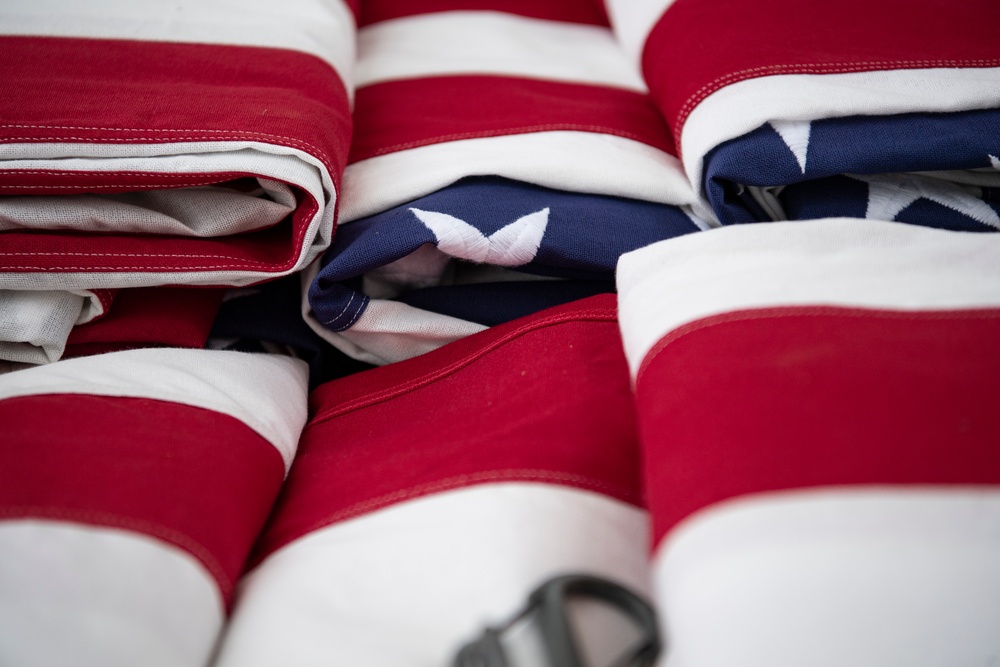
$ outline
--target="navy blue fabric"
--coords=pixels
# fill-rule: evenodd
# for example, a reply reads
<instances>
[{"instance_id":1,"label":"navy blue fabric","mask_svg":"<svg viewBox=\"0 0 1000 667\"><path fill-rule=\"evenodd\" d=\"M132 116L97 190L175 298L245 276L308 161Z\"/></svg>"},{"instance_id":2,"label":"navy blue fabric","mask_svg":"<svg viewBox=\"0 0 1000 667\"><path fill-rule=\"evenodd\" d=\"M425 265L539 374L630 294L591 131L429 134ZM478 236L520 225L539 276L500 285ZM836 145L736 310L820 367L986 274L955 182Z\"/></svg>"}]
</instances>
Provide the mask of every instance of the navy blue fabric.
<instances>
[{"instance_id":1,"label":"navy blue fabric","mask_svg":"<svg viewBox=\"0 0 1000 667\"><path fill-rule=\"evenodd\" d=\"M843 174L879 174L992 168L991 156L1000 156L1000 109L949 113L930 113L824 119L811 122L805 173L777 131L768 124L713 149L704 160L704 192L722 225L767 221L771 219L743 186L788 186L777 196L790 220L824 217L865 217L869 186L863 181L846 178ZM998 230L956 210L921 199L902 211L895 220L925 226L981 231ZM986 189L981 196L994 210L1000 212L997 192Z\"/></svg>"},{"instance_id":2,"label":"navy blue fabric","mask_svg":"<svg viewBox=\"0 0 1000 667\"><path fill-rule=\"evenodd\" d=\"M318 336L304 321L301 314L301 280L299 275L293 275L249 288L246 295L229 299L222 303L210 334L210 338L237 339L225 349L249 352L265 352L264 342L291 347L309 366L310 373L309 382L311 389L325 382L374 367L349 357Z\"/></svg>"},{"instance_id":3,"label":"navy blue fabric","mask_svg":"<svg viewBox=\"0 0 1000 667\"><path fill-rule=\"evenodd\" d=\"M418 308L489 326L493 326L555 306L604 293L613 293L615 289L614 282L569 280L524 281L441 286L411 290L400 296L399 301Z\"/></svg>"},{"instance_id":4,"label":"navy blue fabric","mask_svg":"<svg viewBox=\"0 0 1000 667\"><path fill-rule=\"evenodd\" d=\"M350 280L412 253L425 243L436 244L435 235L410 209L448 214L466 222L487 237L522 217L549 208L548 224L537 253L530 263L514 268L518 271L536 275L611 283L618 258L626 252L666 239L697 231L698 227L677 207L615 197L565 192L495 177L471 177L394 209L341 226L321 263L321 270L309 290L309 301L315 318L335 332L350 328L363 313L369 301ZM438 307L454 313L447 300L414 298L430 308ZM547 286L538 301L548 307L559 288ZM526 294L525 307L507 308L507 312L524 315L531 298ZM573 288L567 288L562 303L579 298ZM495 323L511 319L499 312L496 316L484 317Z\"/></svg>"}]
</instances>

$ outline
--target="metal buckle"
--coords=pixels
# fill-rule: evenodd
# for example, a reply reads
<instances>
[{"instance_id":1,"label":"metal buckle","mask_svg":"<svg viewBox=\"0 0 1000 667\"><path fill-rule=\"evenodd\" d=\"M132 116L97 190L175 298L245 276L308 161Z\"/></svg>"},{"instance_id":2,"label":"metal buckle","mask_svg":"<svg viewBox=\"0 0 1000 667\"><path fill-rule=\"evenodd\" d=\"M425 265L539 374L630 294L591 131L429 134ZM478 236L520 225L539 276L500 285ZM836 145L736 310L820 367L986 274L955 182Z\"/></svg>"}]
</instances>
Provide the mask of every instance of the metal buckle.
<instances>
[{"instance_id":1,"label":"metal buckle","mask_svg":"<svg viewBox=\"0 0 1000 667\"><path fill-rule=\"evenodd\" d=\"M620 585L605 579L588 575L575 574L556 577L546 582L531 593L526 608L501 626L485 628L481 636L460 649L453 662L453 667L647 667L653 664L661 648L655 615L651 607L637 595ZM572 600L587 600L605 604L618 611L633 624L639 639L630 643L618 657L605 664L591 665L583 660L585 650L573 627L566 605ZM537 637L535 651L527 653L510 650L509 636L519 627L523 632L526 624Z\"/></svg>"}]
</instances>

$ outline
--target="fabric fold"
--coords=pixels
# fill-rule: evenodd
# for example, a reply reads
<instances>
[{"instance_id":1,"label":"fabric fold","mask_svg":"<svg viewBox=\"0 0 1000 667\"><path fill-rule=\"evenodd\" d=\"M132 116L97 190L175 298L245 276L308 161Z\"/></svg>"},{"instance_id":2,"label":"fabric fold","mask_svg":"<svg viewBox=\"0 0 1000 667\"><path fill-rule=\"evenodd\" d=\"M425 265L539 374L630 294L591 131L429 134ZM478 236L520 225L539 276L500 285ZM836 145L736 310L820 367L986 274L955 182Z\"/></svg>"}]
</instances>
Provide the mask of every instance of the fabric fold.
<instances>
[{"instance_id":1,"label":"fabric fold","mask_svg":"<svg viewBox=\"0 0 1000 667\"><path fill-rule=\"evenodd\" d=\"M61 358L72 331L78 325L87 323L104 316L111 304L113 292L107 290L79 291L32 291L0 290L0 360L21 364L40 364L53 362Z\"/></svg>"},{"instance_id":2,"label":"fabric fold","mask_svg":"<svg viewBox=\"0 0 1000 667\"><path fill-rule=\"evenodd\" d=\"M183 667L207 664L227 614L235 581L278 492L306 418L306 369L302 362L286 358L202 350L136 350L69 360L0 376L0 403L5 439L0 470L0 615L5 631L0 638L0 660L6 664L33 665L80 663L111 665L146 664Z\"/></svg>"},{"instance_id":3,"label":"fabric fold","mask_svg":"<svg viewBox=\"0 0 1000 667\"><path fill-rule=\"evenodd\" d=\"M1000 227L996 162L1000 116L1000 53L990 27L1000 18L995 4L984 0L956 6L932 1L909 9L892 2L874 6L858 1L805 12L793 1L765 0L741 4L684 0L608 0L609 13L620 40L641 68L652 95L671 128L687 172L700 196L699 213L724 225L763 221L851 217L887 220L965 231L997 231ZM724 23L712 19L725 14Z\"/></svg>"},{"instance_id":4,"label":"fabric fold","mask_svg":"<svg viewBox=\"0 0 1000 667\"><path fill-rule=\"evenodd\" d=\"M311 394L311 417L296 460L269 525L259 541L252 569L241 583L236 610L219 654L218 665L262 665L288 659L297 664L362 663L373 665L447 664L461 644L487 625L515 613L535 586L557 574L580 572L604 576L645 594L647 534L640 489L631 395L615 319L615 297L604 295L544 311L488 330L422 356L322 385Z\"/></svg>"},{"instance_id":5,"label":"fabric fold","mask_svg":"<svg viewBox=\"0 0 1000 667\"><path fill-rule=\"evenodd\" d=\"M38 290L144 287L166 284L245 285L297 271L318 256L330 241L351 128L349 111L355 18L344 2L302 2L290 12L258 1L244 5L235 18L227 2L181 3L169 22L152 10L123 3L77 6L56 1L7 3L3 10L3 126L0 130L0 224L5 240L0 262L0 288Z\"/></svg>"},{"instance_id":6,"label":"fabric fold","mask_svg":"<svg viewBox=\"0 0 1000 667\"><path fill-rule=\"evenodd\" d=\"M670 137L639 76L617 45L598 6L556 2L514 3L500 1L467 5L365 3L361 16L355 132L345 175L341 234L317 266L303 314L318 333L347 354L369 363L384 364L412 357L499 323L584 296L611 291L614 264L620 254L655 241L700 230L702 222L683 209L694 201Z\"/></svg>"},{"instance_id":7,"label":"fabric fold","mask_svg":"<svg viewBox=\"0 0 1000 667\"><path fill-rule=\"evenodd\" d=\"M999 580L989 563L1000 555L1000 462L995 444L1000 438L1000 420L990 398L998 389L1000 357L988 343L1000 330L1000 244L996 237L869 220L830 219L730 227L658 244L624 256L619 264L620 318L635 389L645 486L653 522L655 591L671 662L694 664L798 665L821 653L834 664L976 662L996 653Z\"/></svg>"}]
</instances>

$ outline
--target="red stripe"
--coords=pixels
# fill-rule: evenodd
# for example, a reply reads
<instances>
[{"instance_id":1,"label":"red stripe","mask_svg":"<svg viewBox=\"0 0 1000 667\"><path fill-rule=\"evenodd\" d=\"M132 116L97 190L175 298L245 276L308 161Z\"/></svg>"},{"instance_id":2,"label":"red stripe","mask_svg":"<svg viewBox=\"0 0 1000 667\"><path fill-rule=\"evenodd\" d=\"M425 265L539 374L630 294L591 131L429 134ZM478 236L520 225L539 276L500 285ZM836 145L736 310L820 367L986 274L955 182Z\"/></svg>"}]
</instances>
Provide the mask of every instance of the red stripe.
<instances>
[{"instance_id":1,"label":"red stripe","mask_svg":"<svg viewBox=\"0 0 1000 667\"><path fill-rule=\"evenodd\" d=\"M351 128L346 92L334 69L316 57L291 51L266 48L129 41L27 37L0 37L0 143L31 143L157 144L196 141L253 141L299 149L323 161L338 184L346 158ZM287 270L299 255L306 226L317 206L311 198L300 194L300 208L278 237L270 233L242 235L231 241L84 235L67 233L5 233L0 271L76 271ZM0 185L6 193L115 191L193 185L222 181L247 174L172 174L23 171L0 176Z\"/></svg>"},{"instance_id":2,"label":"red stripe","mask_svg":"<svg viewBox=\"0 0 1000 667\"><path fill-rule=\"evenodd\" d=\"M780 74L819 74L940 67L1000 67L1000 42L997 38L997 27L1000 23L1000 4L992 0L936 0L917 2L906 0L846 0L828 3L812 3L806 8L797 0L677 0L650 33L643 56L643 70L654 98L671 125L677 144L688 114L705 98L720 88L747 79Z\"/></svg>"},{"instance_id":3,"label":"red stripe","mask_svg":"<svg viewBox=\"0 0 1000 667\"><path fill-rule=\"evenodd\" d=\"M539 482L587 489L639 505L638 460L630 385L614 314L615 298L603 295L500 326L415 359L326 384L313 393L314 416L303 435L298 454L270 524L257 549L259 559L295 539L322 527L420 496L483 483L509 481Z\"/></svg>"},{"instance_id":4,"label":"red stripe","mask_svg":"<svg viewBox=\"0 0 1000 667\"><path fill-rule=\"evenodd\" d=\"M642 142L673 154L675 149L662 119L647 95L610 87L501 76L442 76L377 83L357 90L355 114L356 128L349 161L353 162L416 147L457 140L550 131L581 131L615 135Z\"/></svg>"},{"instance_id":5,"label":"red stripe","mask_svg":"<svg viewBox=\"0 0 1000 667\"><path fill-rule=\"evenodd\" d=\"M193 348L203 348L206 342L221 302L223 289L195 289L156 287L118 290L110 312L98 320L74 327L68 339L64 357L81 356L98 350L104 353L110 345L117 349L132 349L141 347L162 346Z\"/></svg>"},{"instance_id":6,"label":"red stripe","mask_svg":"<svg viewBox=\"0 0 1000 667\"><path fill-rule=\"evenodd\" d=\"M803 307L742 311L696 321L666 336L648 356L637 382L637 400L648 495L657 543L679 520L702 508L728 498L761 492L832 485L881 484L1000 484L1000 348L993 344L1000 335L1000 311L901 312L825 307Z\"/></svg>"},{"instance_id":7,"label":"red stripe","mask_svg":"<svg viewBox=\"0 0 1000 667\"><path fill-rule=\"evenodd\" d=\"M487 3L480 0L468 0L464 2L453 0L407 0L403 3L396 0L365 0L361 10L361 27L382 21L423 14L450 11L490 11L503 12L538 19L603 26L609 26L608 19L603 3L598 0L491 0Z\"/></svg>"},{"instance_id":8,"label":"red stripe","mask_svg":"<svg viewBox=\"0 0 1000 667\"><path fill-rule=\"evenodd\" d=\"M0 36L0 94L1 142L29 142L168 143L180 141L253 140L300 148L323 160L332 174L339 173L351 134L346 92L337 74L328 64L311 55L288 50L258 47L167 43L143 41Z\"/></svg>"},{"instance_id":9,"label":"red stripe","mask_svg":"<svg viewBox=\"0 0 1000 667\"><path fill-rule=\"evenodd\" d=\"M213 574L227 602L252 542L263 524L282 481L284 465L274 446L235 418L207 410L149 399L69 395L45 395L0 400L0 419L4 432L4 445L0 450L0 518L42 518L118 528L151 536L191 553Z\"/></svg>"}]
</instances>

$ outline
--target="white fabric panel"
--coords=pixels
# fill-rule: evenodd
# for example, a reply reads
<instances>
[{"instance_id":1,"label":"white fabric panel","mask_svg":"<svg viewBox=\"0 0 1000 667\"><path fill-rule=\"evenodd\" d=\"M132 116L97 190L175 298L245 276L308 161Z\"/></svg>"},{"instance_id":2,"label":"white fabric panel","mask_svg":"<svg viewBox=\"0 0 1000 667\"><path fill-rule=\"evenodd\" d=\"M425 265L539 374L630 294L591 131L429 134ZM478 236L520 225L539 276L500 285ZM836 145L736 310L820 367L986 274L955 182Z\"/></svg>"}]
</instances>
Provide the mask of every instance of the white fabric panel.
<instances>
[{"instance_id":1,"label":"white fabric panel","mask_svg":"<svg viewBox=\"0 0 1000 667\"><path fill-rule=\"evenodd\" d=\"M687 118L682 130L680 148L686 171L700 193L704 157L713 148L726 141L743 135L770 121L811 121L826 118L866 115L877 116L921 112L949 112L1000 107L1000 68L929 68L816 75L803 74L769 76L741 81L721 88L699 103Z\"/></svg>"},{"instance_id":2,"label":"white fabric panel","mask_svg":"<svg viewBox=\"0 0 1000 667\"><path fill-rule=\"evenodd\" d=\"M53 362L61 358L69 335L75 325L89 322L104 313L104 306L96 295L89 291L17 291L0 289L0 360L17 364L41 364Z\"/></svg>"},{"instance_id":3,"label":"white fabric panel","mask_svg":"<svg viewBox=\"0 0 1000 667\"><path fill-rule=\"evenodd\" d=\"M0 400L16 397L50 394L80 394L104 396L141 397L193 406L232 416L245 424L266 439L280 452L287 468L290 464L307 417L307 366L301 360L271 355L209 350L197 350L164 348L132 350L66 360L59 363L28 369L0 377Z\"/></svg>"},{"instance_id":4,"label":"white fabric panel","mask_svg":"<svg viewBox=\"0 0 1000 667\"><path fill-rule=\"evenodd\" d=\"M64 291L22 291L0 290L0 359L19 363L40 364L50 363L61 358L69 335L82 313L86 299L80 295Z\"/></svg>"},{"instance_id":5,"label":"white fabric panel","mask_svg":"<svg viewBox=\"0 0 1000 667\"><path fill-rule=\"evenodd\" d=\"M364 665L371 667L436 667L449 664L459 644L475 636L486 624L502 622L522 608L530 591L549 577L570 572L584 572L615 579L643 595L648 595L647 516L644 511L590 492L543 484L506 483L481 485L412 500L320 530L290 544L270 556L242 582L234 614L221 649L217 667Z\"/></svg>"},{"instance_id":6,"label":"white fabric panel","mask_svg":"<svg viewBox=\"0 0 1000 667\"><path fill-rule=\"evenodd\" d=\"M101 667L198 667L206 664L224 620L223 601L217 585L201 563L184 551L145 536L116 529L91 527L46 520L0 520L0 643L0 664L22 667L48 667L56 664Z\"/></svg>"},{"instance_id":7,"label":"white fabric panel","mask_svg":"<svg viewBox=\"0 0 1000 667\"><path fill-rule=\"evenodd\" d=\"M380 22L362 29L358 37L357 87L392 80L459 74L490 74L609 86L645 92L645 85L637 70L631 65L609 30L601 27L544 20L490 11L450 11L411 16Z\"/></svg>"},{"instance_id":8,"label":"white fabric panel","mask_svg":"<svg viewBox=\"0 0 1000 667\"><path fill-rule=\"evenodd\" d=\"M659 548L654 563L656 593L669 651L660 664L669 667L740 665L746 667L844 667L991 665L1000 651L1000 490L968 487L894 487L843 488L762 494L713 506L683 522Z\"/></svg>"},{"instance_id":9,"label":"white fabric panel","mask_svg":"<svg viewBox=\"0 0 1000 667\"><path fill-rule=\"evenodd\" d=\"M484 325L424 310L396 301L372 299L365 311L350 329L335 334L327 339L347 354L363 361L379 365L401 361L426 353L460 339L487 329Z\"/></svg>"},{"instance_id":10,"label":"white fabric panel","mask_svg":"<svg viewBox=\"0 0 1000 667\"><path fill-rule=\"evenodd\" d=\"M79 317L75 324L84 324L93 320L105 313L105 309L104 305L95 293L89 290L78 290L71 293L82 297L83 301Z\"/></svg>"},{"instance_id":11,"label":"white fabric panel","mask_svg":"<svg viewBox=\"0 0 1000 667\"><path fill-rule=\"evenodd\" d=\"M135 171L172 174L232 172L251 173L271 180L294 185L311 194L320 207L305 231L301 251L295 267L279 274L248 270L231 270L232 258L220 254L218 269L184 272L130 271L125 269L102 273L64 272L0 273L0 289L40 290L142 287L169 284L229 285L242 286L294 272L318 257L329 245L333 232L333 219L337 195L330 174L318 158L301 150L265 143L235 141L140 144L0 144L0 170L43 170L109 172ZM166 256L165 263L176 264L176 258Z\"/></svg>"},{"instance_id":12,"label":"white fabric panel","mask_svg":"<svg viewBox=\"0 0 1000 667\"><path fill-rule=\"evenodd\" d=\"M604 0L610 22L619 41L626 52L639 68L642 55L647 38L666 10L672 5L675 0Z\"/></svg>"},{"instance_id":13,"label":"white fabric panel","mask_svg":"<svg viewBox=\"0 0 1000 667\"><path fill-rule=\"evenodd\" d=\"M167 6L153 0L105 0L99 3L70 0L4 0L0 34L119 39L237 45L280 48L310 53L329 63L337 72L349 92L355 48L355 26L353 14L342 0L294 0L290 2L275 3L268 0L175 0Z\"/></svg>"},{"instance_id":14,"label":"white fabric panel","mask_svg":"<svg viewBox=\"0 0 1000 667\"><path fill-rule=\"evenodd\" d=\"M322 325L312 312L307 297L309 287L317 274L317 267L315 263L302 273L303 279L302 315L308 325L322 338L350 357L376 365L383 365L415 357L486 329L485 325L417 308L401 302L391 300L403 291L402 287L426 287L439 284L471 284L483 282L505 282L551 280L559 279L531 275L488 265L447 265L449 258L430 244L425 244L417 252L383 268L390 268L388 272L379 271L364 275L364 293L372 297L367 308L348 331L334 332ZM445 272L449 275L447 281L439 280Z\"/></svg>"},{"instance_id":15,"label":"white fabric panel","mask_svg":"<svg viewBox=\"0 0 1000 667\"><path fill-rule=\"evenodd\" d=\"M322 325L311 311L306 293L303 293L302 314L308 325L322 338L352 358L376 365L383 365L411 358L486 329L484 325L424 310L400 302L372 298L365 310L349 330L334 332ZM316 272L306 272L312 275Z\"/></svg>"},{"instance_id":16,"label":"white fabric panel","mask_svg":"<svg viewBox=\"0 0 1000 667\"><path fill-rule=\"evenodd\" d=\"M279 223L296 209L295 197L288 185L260 178L261 187L244 192L224 185L208 185L195 187L110 194L48 195L28 195L0 197L0 231L25 229L66 230L105 233L157 234L179 236L212 237L233 235L269 227Z\"/></svg>"},{"instance_id":17,"label":"white fabric panel","mask_svg":"<svg viewBox=\"0 0 1000 667\"><path fill-rule=\"evenodd\" d=\"M694 200L694 194L677 158L640 142L612 135L588 132L560 131L520 134L438 143L370 158L347 166L342 183L341 223L372 215L436 191L466 176L493 175L560 190L625 197L667 204L691 204Z\"/></svg>"},{"instance_id":18,"label":"white fabric panel","mask_svg":"<svg viewBox=\"0 0 1000 667\"><path fill-rule=\"evenodd\" d=\"M647 352L665 335L683 325L713 315L744 309L783 306L820 305L908 310L1000 307L1000 236L936 229L882 221L847 219L828 219L803 222L779 222L731 226L669 240L623 255L618 264L619 315L626 354L633 378Z\"/></svg>"}]
</instances>

